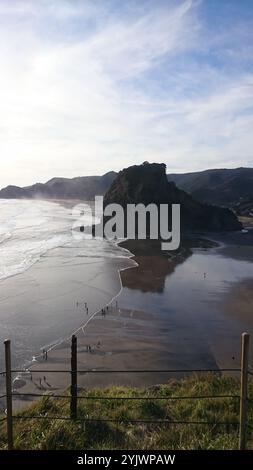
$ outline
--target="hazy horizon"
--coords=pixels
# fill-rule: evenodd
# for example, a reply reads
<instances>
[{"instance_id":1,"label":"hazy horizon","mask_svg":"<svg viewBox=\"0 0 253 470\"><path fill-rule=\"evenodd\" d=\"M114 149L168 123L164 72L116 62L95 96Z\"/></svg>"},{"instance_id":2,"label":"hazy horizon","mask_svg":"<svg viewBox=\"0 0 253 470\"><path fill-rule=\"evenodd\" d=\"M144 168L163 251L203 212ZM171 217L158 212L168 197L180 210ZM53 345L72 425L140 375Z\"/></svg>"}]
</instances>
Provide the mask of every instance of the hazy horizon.
<instances>
[{"instance_id":1,"label":"hazy horizon","mask_svg":"<svg viewBox=\"0 0 253 470\"><path fill-rule=\"evenodd\" d=\"M32 183L28 185L20 186L21 187L31 186L35 184L40 183L44 184L48 182L52 179L57 178L72 179L86 177L100 177L105 175L110 172L114 171L117 173L122 170L124 169L122 168L117 171L118 170L109 170L102 174L96 173L98 174L92 174L74 175L69 177L67 176L55 175L50 178L45 180L45 181L41 180L37 180ZM167 167L166 171L166 174L183 174L199 172L204 172L210 170L228 170L237 169L241 168L252 169L253 167L239 167L235 166L237 167L226 167L216 168L218 167L212 168L208 168L201 170L182 172L169 172ZM7 186L12 186L11 182L6 185ZM151 163L164 163L162 162L148 162ZM0 190L5 188L0 186Z\"/></svg>"},{"instance_id":2,"label":"hazy horizon","mask_svg":"<svg viewBox=\"0 0 253 470\"><path fill-rule=\"evenodd\" d=\"M1 98L0 121L0 145L1 163L0 188L10 185L25 186L49 180L53 177L71 177L103 174L111 170L118 171L125 167L145 161L166 163L168 173L182 173L218 168L252 167L253 128L253 9L251 0L146 0L121 2L117 0L91 1L71 0L12 0L0 0L0 94Z\"/></svg>"}]
</instances>

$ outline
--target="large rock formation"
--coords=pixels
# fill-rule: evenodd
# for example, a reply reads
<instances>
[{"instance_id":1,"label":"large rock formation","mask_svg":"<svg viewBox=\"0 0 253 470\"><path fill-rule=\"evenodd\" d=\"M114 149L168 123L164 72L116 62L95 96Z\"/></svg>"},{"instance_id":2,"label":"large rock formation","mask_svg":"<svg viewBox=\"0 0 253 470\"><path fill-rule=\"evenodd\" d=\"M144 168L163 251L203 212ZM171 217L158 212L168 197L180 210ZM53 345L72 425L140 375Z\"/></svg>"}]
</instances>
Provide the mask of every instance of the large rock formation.
<instances>
[{"instance_id":1,"label":"large rock formation","mask_svg":"<svg viewBox=\"0 0 253 470\"><path fill-rule=\"evenodd\" d=\"M150 164L146 162L141 165L132 166L121 171L113 182L110 188L105 195L104 202L105 206L111 203L118 203L124 208L130 203L135 204L142 203L146 205L153 203L158 205L163 204L181 204L181 226L185 230L226 231L242 229L241 224L233 212L227 209L210 205L206 205L194 200L191 196L182 190L178 189L173 182L168 182L166 174L166 164ZM172 213L169 207L169 215Z\"/></svg>"}]
</instances>

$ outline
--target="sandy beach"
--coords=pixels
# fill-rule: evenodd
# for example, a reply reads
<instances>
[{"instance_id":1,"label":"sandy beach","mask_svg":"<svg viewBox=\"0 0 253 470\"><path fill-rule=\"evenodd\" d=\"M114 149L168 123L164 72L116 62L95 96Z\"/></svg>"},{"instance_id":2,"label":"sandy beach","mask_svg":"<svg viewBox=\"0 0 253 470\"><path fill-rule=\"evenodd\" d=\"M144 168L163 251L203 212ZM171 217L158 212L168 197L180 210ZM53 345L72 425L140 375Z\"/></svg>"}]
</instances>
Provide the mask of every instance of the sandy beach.
<instances>
[{"instance_id":1,"label":"sandy beach","mask_svg":"<svg viewBox=\"0 0 253 470\"><path fill-rule=\"evenodd\" d=\"M233 292L228 295L224 305L226 310L227 314L232 315L236 317L239 315L242 320L251 327L253 326L253 280L250 279L243 282L237 284L233 290Z\"/></svg>"},{"instance_id":2,"label":"sandy beach","mask_svg":"<svg viewBox=\"0 0 253 470\"><path fill-rule=\"evenodd\" d=\"M77 333L78 349L78 370L89 371L100 371L95 374L89 373L78 374L78 384L80 388L118 384L141 386L146 386L167 381L168 374L131 373L103 374L102 370L113 370L164 369L168 368L169 358L173 353L167 342L166 329L163 324L157 325L154 321L153 315L138 311L122 309L110 306L105 316L97 314L84 330L80 329ZM31 367L32 374L20 375L20 380L16 382L16 393L47 394L62 394L70 384L70 374L50 372L52 370L70 370L70 340L66 340L50 352L46 361L42 358ZM17 410L34 397L28 397L16 396L14 405ZM41 368L47 372L40 373ZM89 352L88 345L91 348Z\"/></svg>"},{"instance_id":3,"label":"sandy beach","mask_svg":"<svg viewBox=\"0 0 253 470\"><path fill-rule=\"evenodd\" d=\"M154 247L147 249L140 243L137 248L135 242L124 242L123 246L135 253L132 259L121 259L101 260L100 271L94 303L88 316L84 315L83 302L88 295L86 279L92 279L93 265L85 266L72 259L60 265L61 276L59 282L61 297L60 306L70 301L75 317L76 328L70 329L68 308L64 317L59 316L59 321L66 319L66 336L48 351L47 361L40 354L27 372L18 375L14 383L16 395L14 405L15 409L20 409L35 396L22 397L22 393L35 394L62 394L70 385L70 373L55 373L54 370L70 370L70 334L76 332L78 343L78 370L88 371L78 376L79 388L117 384L147 386L165 382L183 375L178 373L168 374L130 373L104 374L104 370L120 370L211 369L240 367L240 334L246 330L253 334L252 307L252 290L253 266L248 257L252 249L251 245L243 245L238 260L236 246L240 245L240 239L232 243L209 244L192 250L186 249L169 258ZM27 272L26 277L40 273L39 281L41 290L42 272L48 279L48 272L42 262L54 264L53 274L59 276L56 266L54 253ZM74 297L69 288L67 273L71 275L71 283L75 282ZM74 298L79 298L82 310L73 305ZM109 304L107 314L102 316L100 310ZM45 303L45 309L55 300L49 297ZM100 372L92 374L91 370ZM39 295L36 289L34 296Z\"/></svg>"},{"instance_id":4,"label":"sandy beach","mask_svg":"<svg viewBox=\"0 0 253 470\"><path fill-rule=\"evenodd\" d=\"M195 349L195 357L190 350L185 337L180 355L175 343L168 343L168 321L161 321L157 322L154 314L135 310L124 309L116 307L114 302L114 306L110 306L105 316L98 314L89 323L85 329L81 329L76 333L78 345L78 370L86 372L78 374L78 385L80 389L112 385L143 386L147 387L161 383L165 383L172 378L182 377L185 373L167 373L158 372L153 374L148 372L134 373L102 373L108 371L160 370L190 368L192 362L202 368L206 367L207 356L208 352L201 347ZM52 395L58 395L65 394L66 390L70 385L70 374L65 370L70 370L71 339L63 342L50 351L46 360L41 358L31 368L31 373L19 374L19 379L14 382L15 395L14 406L16 410L22 409L28 402L36 399L33 394ZM209 367L214 368L219 366L210 360ZM31 396L23 397L22 393L31 394ZM64 371L63 373L54 373L55 370Z\"/></svg>"},{"instance_id":5,"label":"sandy beach","mask_svg":"<svg viewBox=\"0 0 253 470\"><path fill-rule=\"evenodd\" d=\"M41 257L40 261L36 263L29 269L18 275L10 277L0 282L0 340L2 344L5 338L10 338L12 342L12 359L14 367L19 367L31 361L33 356L41 354L42 349L48 349L67 337L82 325L97 311L110 302L113 297L118 294L121 287L121 282L118 274L120 269L124 269L135 264L127 257L122 257L121 250L109 245L101 249L98 243L86 242L86 251L81 246L56 248ZM2 355L0 361L0 370L4 363Z\"/></svg>"}]
</instances>

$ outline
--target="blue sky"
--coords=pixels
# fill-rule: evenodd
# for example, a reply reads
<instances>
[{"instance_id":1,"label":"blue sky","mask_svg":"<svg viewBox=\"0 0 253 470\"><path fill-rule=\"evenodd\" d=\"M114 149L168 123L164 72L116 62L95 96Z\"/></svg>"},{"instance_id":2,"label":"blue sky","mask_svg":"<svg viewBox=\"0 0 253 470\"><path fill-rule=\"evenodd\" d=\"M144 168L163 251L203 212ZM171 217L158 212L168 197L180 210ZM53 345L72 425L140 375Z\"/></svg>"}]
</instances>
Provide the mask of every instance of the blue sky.
<instances>
[{"instance_id":1,"label":"blue sky","mask_svg":"<svg viewBox=\"0 0 253 470\"><path fill-rule=\"evenodd\" d=\"M0 0L0 155L1 161L0 188L9 184L24 185L47 180L54 176L74 177L79 175L98 174L148 160L167 163L168 172L181 172L223 167L252 166L253 136L253 0L245 0L111 0Z\"/></svg>"}]
</instances>

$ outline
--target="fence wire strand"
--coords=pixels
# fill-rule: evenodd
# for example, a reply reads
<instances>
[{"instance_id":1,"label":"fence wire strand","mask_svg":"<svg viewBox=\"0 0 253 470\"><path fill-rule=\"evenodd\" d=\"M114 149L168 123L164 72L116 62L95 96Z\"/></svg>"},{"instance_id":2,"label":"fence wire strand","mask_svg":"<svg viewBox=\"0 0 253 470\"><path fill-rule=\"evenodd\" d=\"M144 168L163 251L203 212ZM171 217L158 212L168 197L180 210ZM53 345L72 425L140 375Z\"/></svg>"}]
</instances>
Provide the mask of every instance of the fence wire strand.
<instances>
[{"instance_id":1,"label":"fence wire strand","mask_svg":"<svg viewBox=\"0 0 253 470\"><path fill-rule=\"evenodd\" d=\"M241 368L232 368L210 369L167 369L169 370L163 369L151 370L147 369L139 370L134 369L132 370L93 370L95 369L77 370L72 371L69 369L65 370L65 369L61 370L47 369L31 369L14 369L10 372L15 373L26 373L30 374L41 373L67 373L72 374L70 373L75 372L78 374L117 374L132 373L130 374L139 373L174 373L207 372L217 372L215 373L224 372L240 372ZM0 372L0 375L5 375L5 372Z\"/></svg>"},{"instance_id":2,"label":"fence wire strand","mask_svg":"<svg viewBox=\"0 0 253 470\"><path fill-rule=\"evenodd\" d=\"M108 422L122 424L137 424L135 423L143 424L157 424L161 425L166 424L166 425L171 424L175 425L180 424L198 425L223 426L239 426L239 422L220 422L198 421L182 421L160 420L151 420L129 419L125 420L121 419L113 419L107 418L103 419L99 418L77 418L73 421L78 422L85 422L89 423L94 422ZM49 416L44 416L38 415L40 416L13 416L13 419L18 420L34 420L32 419L38 420L42 419L47 420L57 420L69 421L73 420L69 417L63 416L64 417L56 416L55 417Z\"/></svg>"},{"instance_id":3,"label":"fence wire strand","mask_svg":"<svg viewBox=\"0 0 253 470\"><path fill-rule=\"evenodd\" d=\"M159 397L155 396L137 397L121 397L105 396L101 397L97 396L87 396L73 395L72 397L77 399L96 400L125 400L129 401L134 400L178 400L211 399L216 399L225 398L234 399L234 398L238 399L241 397L238 395L210 395L188 396L163 396ZM27 396L36 397L61 398L70 399L71 395L40 394L30 393L12 393L12 396L19 397Z\"/></svg>"}]
</instances>

